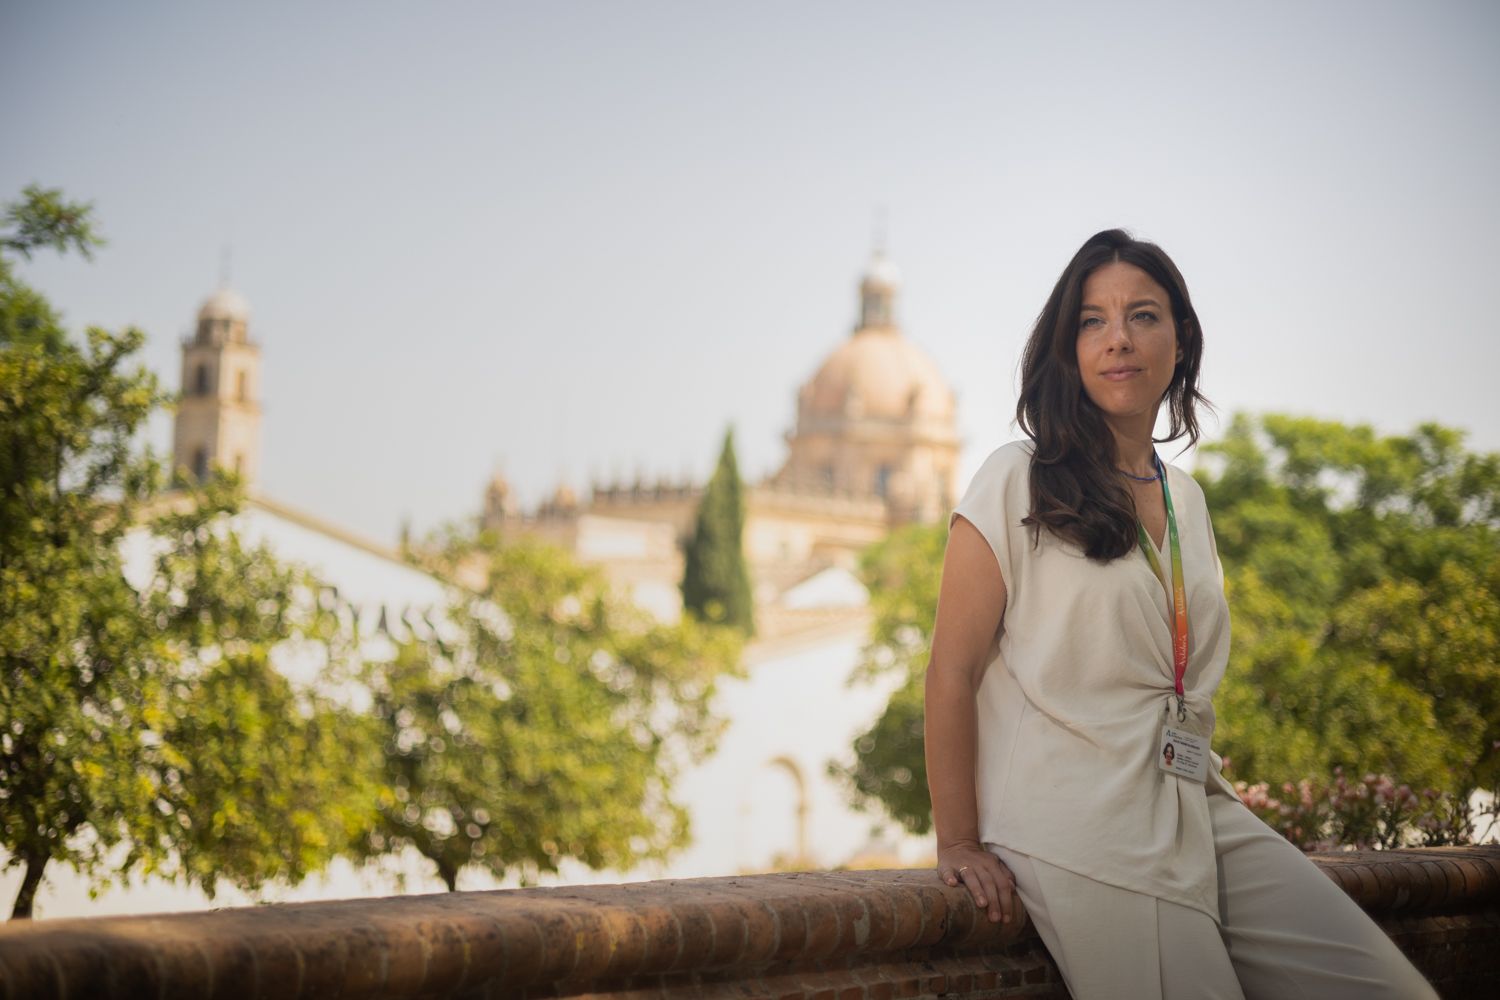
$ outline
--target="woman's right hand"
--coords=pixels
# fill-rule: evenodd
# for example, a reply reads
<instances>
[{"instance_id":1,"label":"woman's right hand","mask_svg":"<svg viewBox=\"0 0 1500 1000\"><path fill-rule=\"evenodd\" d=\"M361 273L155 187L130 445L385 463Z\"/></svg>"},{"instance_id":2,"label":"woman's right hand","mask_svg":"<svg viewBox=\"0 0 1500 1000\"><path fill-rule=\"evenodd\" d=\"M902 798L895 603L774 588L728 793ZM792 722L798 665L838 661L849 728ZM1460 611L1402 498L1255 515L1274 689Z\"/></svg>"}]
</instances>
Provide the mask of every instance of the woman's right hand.
<instances>
[{"instance_id":1,"label":"woman's right hand","mask_svg":"<svg viewBox=\"0 0 1500 1000\"><path fill-rule=\"evenodd\" d=\"M962 883L969 889L977 907L986 911L992 922L1011 922L1014 915L1014 901L1015 881L1011 872L1000 859L975 842L966 842L940 848L937 857L937 870L940 878L952 888Z\"/></svg>"}]
</instances>

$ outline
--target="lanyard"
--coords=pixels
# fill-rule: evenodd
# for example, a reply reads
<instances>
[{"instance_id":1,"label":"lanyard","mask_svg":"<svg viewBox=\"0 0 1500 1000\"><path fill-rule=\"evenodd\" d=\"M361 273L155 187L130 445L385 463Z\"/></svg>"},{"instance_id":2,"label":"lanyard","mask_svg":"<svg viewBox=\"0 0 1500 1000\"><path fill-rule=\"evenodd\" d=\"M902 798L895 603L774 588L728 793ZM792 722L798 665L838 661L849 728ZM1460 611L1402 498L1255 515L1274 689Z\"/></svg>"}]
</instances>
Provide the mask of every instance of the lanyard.
<instances>
[{"instance_id":1,"label":"lanyard","mask_svg":"<svg viewBox=\"0 0 1500 1000\"><path fill-rule=\"evenodd\" d=\"M1179 723L1186 720L1184 680L1188 657L1188 614L1181 551L1175 514L1164 467L1158 455L1153 455L1160 476L1166 512L1168 541L1172 568L1170 590L1173 607L1173 655L1177 716ZM1167 583L1160 562L1143 526L1138 520L1138 540L1152 570L1166 587Z\"/></svg>"}]
</instances>

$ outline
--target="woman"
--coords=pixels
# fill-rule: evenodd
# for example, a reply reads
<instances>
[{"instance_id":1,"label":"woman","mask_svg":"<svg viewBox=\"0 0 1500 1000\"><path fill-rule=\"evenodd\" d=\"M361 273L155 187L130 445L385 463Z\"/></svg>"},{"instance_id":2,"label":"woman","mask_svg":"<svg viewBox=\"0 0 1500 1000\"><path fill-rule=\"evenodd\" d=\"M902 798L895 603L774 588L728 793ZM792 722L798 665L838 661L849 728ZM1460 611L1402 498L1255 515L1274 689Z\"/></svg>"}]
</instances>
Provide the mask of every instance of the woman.
<instances>
[{"instance_id":1,"label":"woman","mask_svg":"<svg viewBox=\"0 0 1500 1000\"><path fill-rule=\"evenodd\" d=\"M942 880L965 885L991 920L1011 920L1016 892L1076 998L1434 997L1430 987L1375 924L1294 847L1255 818L1239 801L1210 748L1214 727L1212 697L1228 662L1229 622L1222 572L1203 495L1190 475L1160 462L1153 433L1162 404L1167 405L1170 439L1196 442L1202 333L1180 272L1160 248L1113 229L1088 239L1061 275L1025 347L1017 419L1030 440L1002 446L989 456L952 515L926 685L926 755Z\"/></svg>"}]
</instances>

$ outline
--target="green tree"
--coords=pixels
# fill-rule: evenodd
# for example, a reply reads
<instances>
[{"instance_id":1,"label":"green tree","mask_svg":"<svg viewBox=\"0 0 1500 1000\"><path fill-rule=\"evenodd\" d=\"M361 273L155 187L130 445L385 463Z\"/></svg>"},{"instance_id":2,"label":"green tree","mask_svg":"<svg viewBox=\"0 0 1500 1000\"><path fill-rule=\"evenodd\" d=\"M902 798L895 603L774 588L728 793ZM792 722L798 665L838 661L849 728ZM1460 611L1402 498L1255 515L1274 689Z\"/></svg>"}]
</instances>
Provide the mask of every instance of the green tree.
<instances>
[{"instance_id":1,"label":"green tree","mask_svg":"<svg viewBox=\"0 0 1500 1000\"><path fill-rule=\"evenodd\" d=\"M1325 778L1339 767L1350 774L1387 773L1406 783L1458 794L1500 781L1500 455L1466 452L1461 432L1428 423L1409 435L1379 436L1370 427L1275 415L1262 418L1236 417L1222 440L1205 448L1205 469L1200 475L1213 517L1234 619L1234 652L1219 698L1222 725L1216 740L1237 776L1277 785L1309 776Z\"/></svg>"},{"instance_id":2,"label":"green tree","mask_svg":"<svg viewBox=\"0 0 1500 1000\"><path fill-rule=\"evenodd\" d=\"M930 803L924 760L924 680L948 530L941 524L905 525L861 554L860 576L871 596L872 630L855 673L855 682L893 673L904 679L873 726L855 740L855 762L847 769L832 764L831 771L849 782L855 804L867 808L878 805L911 832L924 833L931 827Z\"/></svg>"},{"instance_id":3,"label":"green tree","mask_svg":"<svg viewBox=\"0 0 1500 1000\"><path fill-rule=\"evenodd\" d=\"M709 750L720 726L708 711L716 679L736 663L741 640L736 631L683 618L678 624L661 624L612 594L599 570L580 565L559 549L529 539L503 545L491 534L473 538L450 536L434 566L448 573L461 564L487 567L481 592L457 602L436 634L403 642L390 662L370 664L366 673L373 700L371 715L384 763L378 820L361 836L357 850L368 858L410 846L432 861L450 891L464 866L479 866L500 877L514 872L528 883L571 857L593 868L620 867L663 856L685 842L687 816L669 795L678 767Z\"/></svg>"},{"instance_id":4,"label":"green tree","mask_svg":"<svg viewBox=\"0 0 1500 1000\"><path fill-rule=\"evenodd\" d=\"M152 809L129 820L131 853L125 865L195 884L212 898L220 881L254 893L270 880L294 885L341 853L375 813L378 760L363 717L332 694L350 698L359 662L356 636L341 624L336 609L320 600L324 586L305 570L283 564L265 547L246 547L228 524L241 498L232 477L213 480L179 510L167 509L150 522L150 535L157 548L153 575L140 593L140 612L159 629L154 661L157 682L146 705L140 778L153 794ZM316 665L315 681L293 683L277 664L278 655L302 657Z\"/></svg>"},{"instance_id":5,"label":"green tree","mask_svg":"<svg viewBox=\"0 0 1500 1000\"><path fill-rule=\"evenodd\" d=\"M124 370L126 361L143 343L141 332L89 330L85 348L70 342L48 302L17 277L10 254L0 253L0 659L0 845L24 872L12 915L29 916L45 867L54 858L93 872L121 834L118 822L101 824L92 837L78 837L100 814L117 818L142 811L147 801L136 784L116 777L134 774L138 749L128 735L139 728L146 680L132 651L149 638L130 614L135 599L121 572L118 544L149 492L154 469L130 455L130 440L162 397L152 376L143 370ZM58 192L32 187L5 210L4 250L28 258L36 248L74 249L87 255L99 242L88 221L88 205L65 203Z\"/></svg>"},{"instance_id":6,"label":"green tree","mask_svg":"<svg viewBox=\"0 0 1500 1000\"><path fill-rule=\"evenodd\" d=\"M268 874L299 876L332 853L306 849L289 861L277 850L246 853L242 833L280 847L297 829L312 829L294 810L314 804L322 816L340 816L334 785L306 794L296 781L274 788L293 771L286 761L259 751L291 752L314 733L302 721L328 722L306 698L311 715L286 714L292 699L268 663L268 648L289 635L296 588L265 552L241 550L231 533L213 529L234 506L233 482L221 482L188 497L184 512L161 512L146 531L160 550L158 579L137 589L127 577L122 547L160 493L162 470L151 454L132 451L134 436L165 398L153 375L133 361L145 340L140 331L88 329L83 346L71 341L51 305L16 276L12 258L45 247L88 253L97 244L87 207L33 185L4 214L6 229L0 236L0 847L23 874L12 915L29 916L47 864L68 863L101 884L131 869L162 870L212 888L217 877L252 886ZM259 799L242 797L248 781L264 792ZM306 759L294 765L312 776L321 773ZM321 839L341 847L338 833Z\"/></svg>"},{"instance_id":7,"label":"green tree","mask_svg":"<svg viewBox=\"0 0 1500 1000\"><path fill-rule=\"evenodd\" d=\"M694 532L686 548L684 576L681 586L684 608L700 621L733 625L748 635L754 634L754 612L749 576L743 550L744 512L743 488L736 463L732 427L726 433L716 469L707 486L698 508Z\"/></svg>"},{"instance_id":8,"label":"green tree","mask_svg":"<svg viewBox=\"0 0 1500 1000\"><path fill-rule=\"evenodd\" d=\"M1367 427L1285 416L1238 417L1220 442L1205 446L1200 478L1212 513L1232 612L1233 644L1228 674L1216 697L1219 725L1214 741L1236 778L1278 786L1310 778L1326 784L1336 773L1393 775L1398 781L1464 798L1471 789L1500 783L1500 455L1467 453L1461 432L1426 424L1409 435L1382 437ZM864 571L876 618L862 671L897 671L904 679L881 718L855 742L856 762L846 773L858 802L878 802L909 829L923 833L930 825L922 746L922 690L946 532L941 526L915 526L896 533L865 555Z\"/></svg>"}]
</instances>

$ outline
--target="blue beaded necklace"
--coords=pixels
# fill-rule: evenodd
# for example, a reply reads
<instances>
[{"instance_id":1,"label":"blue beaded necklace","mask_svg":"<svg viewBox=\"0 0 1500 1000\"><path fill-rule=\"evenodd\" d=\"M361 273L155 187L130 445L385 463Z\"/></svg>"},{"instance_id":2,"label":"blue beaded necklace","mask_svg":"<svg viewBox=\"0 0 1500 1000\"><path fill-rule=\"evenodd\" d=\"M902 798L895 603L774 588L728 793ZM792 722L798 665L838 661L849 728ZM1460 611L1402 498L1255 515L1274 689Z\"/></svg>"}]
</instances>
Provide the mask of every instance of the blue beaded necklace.
<instances>
[{"instance_id":1,"label":"blue beaded necklace","mask_svg":"<svg viewBox=\"0 0 1500 1000\"><path fill-rule=\"evenodd\" d=\"M1157 470L1156 474L1148 477L1137 476L1122 469L1118 470L1129 478L1138 482L1155 482L1163 478L1164 468L1158 456L1153 451L1153 462Z\"/></svg>"}]
</instances>

